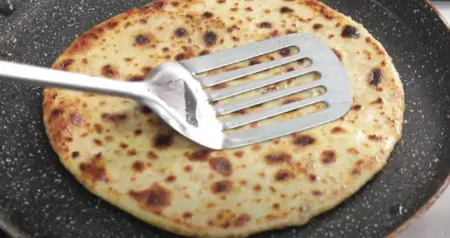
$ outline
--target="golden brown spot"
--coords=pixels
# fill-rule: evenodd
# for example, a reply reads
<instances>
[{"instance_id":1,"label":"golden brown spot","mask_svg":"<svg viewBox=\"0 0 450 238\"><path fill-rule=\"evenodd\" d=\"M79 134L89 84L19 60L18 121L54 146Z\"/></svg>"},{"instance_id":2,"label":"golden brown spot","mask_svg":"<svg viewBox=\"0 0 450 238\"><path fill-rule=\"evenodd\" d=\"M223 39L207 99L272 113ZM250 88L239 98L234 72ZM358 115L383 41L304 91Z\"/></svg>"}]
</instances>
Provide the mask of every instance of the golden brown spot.
<instances>
[{"instance_id":1,"label":"golden brown spot","mask_svg":"<svg viewBox=\"0 0 450 238\"><path fill-rule=\"evenodd\" d=\"M72 124L79 127L82 126L84 120L82 116L76 113L73 113L70 115Z\"/></svg>"},{"instance_id":2,"label":"golden brown spot","mask_svg":"<svg viewBox=\"0 0 450 238\"><path fill-rule=\"evenodd\" d=\"M214 14L210 12L204 12L202 16L205 18L209 18L213 17Z\"/></svg>"},{"instance_id":3,"label":"golden brown spot","mask_svg":"<svg viewBox=\"0 0 450 238\"><path fill-rule=\"evenodd\" d=\"M118 22L114 21L109 21L106 25L106 27L111 29L115 28L118 24Z\"/></svg>"},{"instance_id":4,"label":"golden brown spot","mask_svg":"<svg viewBox=\"0 0 450 238\"><path fill-rule=\"evenodd\" d=\"M188 159L192 161L204 161L208 160L209 157L211 152L213 152L210 150L199 150L192 153L188 154Z\"/></svg>"},{"instance_id":5,"label":"golden brown spot","mask_svg":"<svg viewBox=\"0 0 450 238\"><path fill-rule=\"evenodd\" d=\"M315 143L316 141L316 139L311 136L307 135L295 135L294 138L293 143L298 146L302 147L306 147L311 145Z\"/></svg>"},{"instance_id":6,"label":"golden brown spot","mask_svg":"<svg viewBox=\"0 0 450 238\"><path fill-rule=\"evenodd\" d=\"M383 99L379 97L380 98L378 98L372 102L370 103L373 104L383 104Z\"/></svg>"},{"instance_id":7,"label":"golden brown spot","mask_svg":"<svg viewBox=\"0 0 450 238\"><path fill-rule=\"evenodd\" d=\"M133 171L137 172L141 172L144 171L145 168L145 164L143 162L139 161L135 161L134 163L133 161L132 167Z\"/></svg>"},{"instance_id":8,"label":"golden brown spot","mask_svg":"<svg viewBox=\"0 0 450 238\"><path fill-rule=\"evenodd\" d=\"M79 157L80 153L78 151L74 151L73 153L72 151L72 158L75 159Z\"/></svg>"},{"instance_id":9,"label":"golden brown spot","mask_svg":"<svg viewBox=\"0 0 450 238\"><path fill-rule=\"evenodd\" d=\"M211 31L208 31L204 34L203 39L204 41L208 47L213 46L215 43L216 45L217 39L217 34Z\"/></svg>"},{"instance_id":10,"label":"golden brown spot","mask_svg":"<svg viewBox=\"0 0 450 238\"><path fill-rule=\"evenodd\" d=\"M120 146L123 150L124 149L128 148L128 145L124 143L120 143L119 147Z\"/></svg>"},{"instance_id":11,"label":"golden brown spot","mask_svg":"<svg viewBox=\"0 0 450 238\"><path fill-rule=\"evenodd\" d=\"M145 19L139 19L139 23L142 24L147 24L147 20Z\"/></svg>"},{"instance_id":12,"label":"golden brown spot","mask_svg":"<svg viewBox=\"0 0 450 238\"><path fill-rule=\"evenodd\" d=\"M358 111L362 109L362 106L360 105L354 105L353 107L352 105L352 110Z\"/></svg>"},{"instance_id":13,"label":"golden brown spot","mask_svg":"<svg viewBox=\"0 0 450 238\"><path fill-rule=\"evenodd\" d=\"M341 134L346 132L346 130L344 128L337 126L335 127L331 130L332 135L333 134Z\"/></svg>"},{"instance_id":14,"label":"golden brown spot","mask_svg":"<svg viewBox=\"0 0 450 238\"><path fill-rule=\"evenodd\" d=\"M175 60L178 61L179 61L183 60L187 58L185 55L186 54L181 53L179 55L178 53L175 57Z\"/></svg>"},{"instance_id":15,"label":"golden brown spot","mask_svg":"<svg viewBox=\"0 0 450 238\"><path fill-rule=\"evenodd\" d=\"M334 151L330 150L326 150L322 152L321 157L321 162L324 164L330 164L336 162L336 153Z\"/></svg>"},{"instance_id":16,"label":"golden brown spot","mask_svg":"<svg viewBox=\"0 0 450 238\"><path fill-rule=\"evenodd\" d=\"M184 28L177 28L175 31L175 36L180 38L184 37L188 35L188 31Z\"/></svg>"},{"instance_id":17,"label":"golden brown spot","mask_svg":"<svg viewBox=\"0 0 450 238\"><path fill-rule=\"evenodd\" d=\"M281 49L279 52L279 53L282 57L286 57L292 54L291 53L291 52L289 48L283 48L285 49Z\"/></svg>"},{"instance_id":18,"label":"golden brown spot","mask_svg":"<svg viewBox=\"0 0 450 238\"><path fill-rule=\"evenodd\" d=\"M252 217L248 214L244 214L246 213L239 215L235 220L233 224L236 227L242 227L246 225L250 222L251 218Z\"/></svg>"},{"instance_id":19,"label":"golden brown spot","mask_svg":"<svg viewBox=\"0 0 450 238\"><path fill-rule=\"evenodd\" d=\"M361 173L360 168L356 167L352 169L351 174L354 176L359 176Z\"/></svg>"},{"instance_id":20,"label":"golden brown spot","mask_svg":"<svg viewBox=\"0 0 450 238\"><path fill-rule=\"evenodd\" d=\"M149 189L142 191L135 191L131 190L128 192L129 196L135 200L140 204L142 208L150 210L155 213L160 213L162 209L172 204L172 196L171 192L167 189L156 183L154 183Z\"/></svg>"},{"instance_id":21,"label":"golden brown spot","mask_svg":"<svg viewBox=\"0 0 450 238\"><path fill-rule=\"evenodd\" d=\"M224 181L215 182L211 187L212 192L216 194L225 193L227 193L231 191L232 189L232 182L227 180L222 180Z\"/></svg>"},{"instance_id":22,"label":"golden brown spot","mask_svg":"<svg viewBox=\"0 0 450 238\"><path fill-rule=\"evenodd\" d=\"M310 174L308 177L311 182L315 182L317 180L317 176L313 174Z\"/></svg>"},{"instance_id":23,"label":"golden brown spot","mask_svg":"<svg viewBox=\"0 0 450 238\"><path fill-rule=\"evenodd\" d=\"M137 155L137 151L134 149L130 150L127 152L128 157L129 156L136 156Z\"/></svg>"},{"instance_id":24,"label":"golden brown spot","mask_svg":"<svg viewBox=\"0 0 450 238\"><path fill-rule=\"evenodd\" d=\"M233 153L235 154L234 155L239 158L242 158L244 156L245 152L243 151L237 151Z\"/></svg>"},{"instance_id":25,"label":"golden brown spot","mask_svg":"<svg viewBox=\"0 0 450 238\"><path fill-rule=\"evenodd\" d=\"M154 147L161 150L166 149L172 145L173 141L173 136L169 134L159 134L154 138L153 145Z\"/></svg>"},{"instance_id":26,"label":"golden brown spot","mask_svg":"<svg viewBox=\"0 0 450 238\"><path fill-rule=\"evenodd\" d=\"M119 122L124 120L128 117L127 116L126 114L113 114L105 113L103 114L102 115L102 119L107 120L113 122Z\"/></svg>"},{"instance_id":27,"label":"golden brown spot","mask_svg":"<svg viewBox=\"0 0 450 238\"><path fill-rule=\"evenodd\" d=\"M253 189L256 193L257 192L261 191L262 188L261 185L258 184L254 186Z\"/></svg>"},{"instance_id":28,"label":"golden brown spot","mask_svg":"<svg viewBox=\"0 0 450 238\"><path fill-rule=\"evenodd\" d=\"M140 82L145 80L145 77L141 75L135 75L128 77L128 81L133 82Z\"/></svg>"},{"instance_id":29,"label":"golden brown spot","mask_svg":"<svg viewBox=\"0 0 450 238\"><path fill-rule=\"evenodd\" d=\"M334 49L332 49L333 51L340 61L342 61L342 55L338 50Z\"/></svg>"},{"instance_id":30,"label":"golden brown spot","mask_svg":"<svg viewBox=\"0 0 450 238\"><path fill-rule=\"evenodd\" d=\"M113 78L111 79L118 77L119 73L119 72L110 65L109 64L104 66L103 66L101 70L101 74L106 77L109 78Z\"/></svg>"},{"instance_id":31,"label":"golden brown spot","mask_svg":"<svg viewBox=\"0 0 450 238\"><path fill-rule=\"evenodd\" d=\"M218 173L224 176L230 176L232 172L232 166L230 162L225 158L220 157L218 158L213 158L209 160L209 163L210 167Z\"/></svg>"},{"instance_id":32,"label":"golden brown spot","mask_svg":"<svg viewBox=\"0 0 450 238\"><path fill-rule=\"evenodd\" d=\"M290 154L283 152L274 152L276 153L272 153L265 156L266 163L271 164L278 164L288 162L292 159L292 156Z\"/></svg>"},{"instance_id":33,"label":"golden brown spot","mask_svg":"<svg viewBox=\"0 0 450 238\"><path fill-rule=\"evenodd\" d=\"M70 66L76 61L73 59L67 59L65 60L64 60L58 64L55 68L58 69L65 71L68 71Z\"/></svg>"},{"instance_id":34,"label":"golden brown spot","mask_svg":"<svg viewBox=\"0 0 450 238\"><path fill-rule=\"evenodd\" d=\"M147 154L147 158L153 160L157 159L158 158L157 154L153 153L155 152L149 151Z\"/></svg>"},{"instance_id":35,"label":"golden brown spot","mask_svg":"<svg viewBox=\"0 0 450 238\"><path fill-rule=\"evenodd\" d=\"M145 77L149 75L150 71L151 72L153 68L151 67L143 67L141 71L141 73L142 71Z\"/></svg>"},{"instance_id":36,"label":"golden brown spot","mask_svg":"<svg viewBox=\"0 0 450 238\"><path fill-rule=\"evenodd\" d=\"M107 142L111 142L114 141L114 137L109 135L105 137L105 139Z\"/></svg>"},{"instance_id":37,"label":"golden brown spot","mask_svg":"<svg viewBox=\"0 0 450 238\"><path fill-rule=\"evenodd\" d=\"M192 167L188 165L184 167L184 171L187 173L190 173L192 171Z\"/></svg>"},{"instance_id":38,"label":"golden brown spot","mask_svg":"<svg viewBox=\"0 0 450 238\"><path fill-rule=\"evenodd\" d=\"M360 36L359 30L355 27L354 26L346 25L343 29L341 35L342 37L352 39L358 39Z\"/></svg>"},{"instance_id":39,"label":"golden brown spot","mask_svg":"<svg viewBox=\"0 0 450 238\"><path fill-rule=\"evenodd\" d=\"M313 25L313 29L315 30L319 30L323 28L323 25L319 23L317 23Z\"/></svg>"},{"instance_id":40,"label":"golden brown spot","mask_svg":"<svg viewBox=\"0 0 450 238\"><path fill-rule=\"evenodd\" d=\"M140 46L146 45L150 43L150 41L149 37L145 35L140 34L135 37L135 43L138 45L142 45Z\"/></svg>"},{"instance_id":41,"label":"golden brown spot","mask_svg":"<svg viewBox=\"0 0 450 238\"><path fill-rule=\"evenodd\" d=\"M272 24L269 22L261 22L258 26L261 28L267 28L265 29L269 28L272 28Z\"/></svg>"},{"instance_id":42,"label":"golden brown spot","mask_svg":"<svg viewBox=\"0 0 450 238\"><path fill-rule=\"evenodd\" d=\"M383 140L383 137L382 136L374 135L369 135L369 139L373 141L377 141L378 142Z\"/></svg>"},{"instance_id":43,"label":"golden brown spot","mask_svg":"<svg viewBox=\"0 0 450 238\"><path fill-rule=\"evenodd\" d=\"M289 98L284 100L282 103L283 104L288 104L296 102L302 100L300 97L292 97L294 98Z\"/></svg>"},{"instance_id":44,"label":"golden brown spot","mask_svg":"<svg viewBox=\"0 0 450 238\"><path fill-rule=\"evenodd\" d=\"M207 50L202 50L204 51L201 51L199 55L202 56L210 54L211 53Z\"/></svg>"},{"instance_id":45,"label":"golden brown spot","mask_svg":"<svg viewBox=\"0 0 450 238\"><path fill-rule=\"evenodd\" d=\"M250 66L258 64L262 63L261 62L257 60L251 60L249 63Z\"/></svg>"},{"instance_id":46,"label":"golden brown spot","mask_svg":"<svg viewBox=\"0 0 450 238\"><path fill-rule=\"evenodd\" d=\"M287 13L292 13L293 11L294 10L288 7L285 6L281 8L280 11L280 12L284 14Z\"/></svg>"},{"instance_id":47,"label":"golden brown spot","mask_svg":"<svg viewBox=\"0 0 450 238\"><path fill-rule=\"evenodd\" d=\"M279 182L284 181L286 181L290 179L295 178L295 176L290 170L284 169L280 169L275 175L275 180Z\"/></svg>"},{"instance_id":48,"label":"golden brown spot","mask_svg":"<svg viewBox=\"0 0 450 238\"><path fill-rule=\"evenodd\" d=\"M189 218L190 220L193 216L193 214L189 212L185 212L183 215L183 218L188 220Z\"/></svg>"},{"instance_id":49,"label":"golden brown spot","mask_svg":"<svg viewBox=\"0 0 450 238\"><path fill-rule=\"evenodd\" d=\"M355 155L359 154L359 151L357 149L353 148L348 148L347 151L349 153Z\"/></svg>"},{"instance_id":50,"label":"golden brown spot","mask_svg":"<svg viewBox=\"0 0 450 238\"><path fill-rule=\"evenodd\" d=\"M95 156L89 160L90 161L86 163L84 162L79 165L80 171L82 172L83 176L89 179L94 183L98 181L102 181L107 183L109 180L107 177L106 169L103 160L102 162L102 157L101 153L100 153Z\"/></svg>"},{"instance_id":51,"label":"golden brown spot","mask_svg":"<svg viewBox=\"0 0 450 238\"><path fill-rule=\"evenodd\" d=\"M137 136L141 135L143 133L141 129L138 129L134 131L134 135Z\"/></svg>"},{"instance_id":52,"label":"golden brown spot","mask_svg":"<svg viewBox=\"0 0 450 238\"><path fill-rule=\"evenodd\" d=\"M102 146L103 145L102 141L98 139L95 139L93 140L96 145L98 146Z\"/></svg>"},{"instance_id":53,"label":"golden brown spot","mask_svg":"<svg viewBox=\"0 0 450 238\"><path fill-rule=\"evenodd\" d=\"M318 190L314 190L313 189L312 194L317 197L321 197L322 196L322 192Z\"/></svg>"},{"instance_id":54,"label":"golden brown spot","mask_svg":"<svg viewBox=\"0 0 450 238\"><path fill-rule=\"evenodd\" d=\"M103 127L99 124L95 124L94 127L95 131L99 134L103 133Z\"/></svg>"},{"instance_id":55,"label":"golden brown spot","mask_svg":"<svg viewBox=\"0 0 450 238\"><path fill-rule=\"evenodd\" d=\"M175 177L177 176L170 175L172 176L168 176L165 180L166 182L171 183L175 182L177 178Z\"/></svg>"},{"instance_id":56,"label":"golden brown spot","mask_svg":"<svg viewBox=\"0 0 450 238\"><path fill-rule=\"evenodd\" d=\"M280 208L280 204L276 203L272 205L272 207L274 210L278 210Z\"/></svg>"}]
</instances>

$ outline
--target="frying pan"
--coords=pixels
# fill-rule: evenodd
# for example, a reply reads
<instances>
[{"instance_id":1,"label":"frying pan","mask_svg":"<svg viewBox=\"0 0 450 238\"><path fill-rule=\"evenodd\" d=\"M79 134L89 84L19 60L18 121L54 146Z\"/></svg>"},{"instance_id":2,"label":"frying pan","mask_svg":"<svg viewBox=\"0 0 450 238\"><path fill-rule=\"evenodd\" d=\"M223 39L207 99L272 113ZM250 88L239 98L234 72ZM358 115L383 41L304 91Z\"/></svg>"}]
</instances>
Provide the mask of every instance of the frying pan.
<instances>
[{"instance_id":1,"label":"frying pan","mask_svg":"<svg viewBox=\"0 0 450 238\"><path fill-rule=\"evenodd\" d=\"M406 93L406 106L404 136L389 159L389 164L355 195L336 208L314 219L305 226L263 233L254 237L381 237L398 232L400 228L426 207L449 182L450 160L450 30L427 2L419 0L324 0L326 4L362 23L385 47L392 57L403 82ZM90 194L60 164L47 139L41 117L42 88L9 83L2 80L0 84L0 226L13 236L36 237L174 237L171 233L159 230L138 220ZM110 17L133 7L143 6L149 0L93 0L89 1L69 0L14 0L16 11L8 17L0 15L0 58L7 60L49 67L56 58L77 36Z\"/></svg>"}]
</instances>

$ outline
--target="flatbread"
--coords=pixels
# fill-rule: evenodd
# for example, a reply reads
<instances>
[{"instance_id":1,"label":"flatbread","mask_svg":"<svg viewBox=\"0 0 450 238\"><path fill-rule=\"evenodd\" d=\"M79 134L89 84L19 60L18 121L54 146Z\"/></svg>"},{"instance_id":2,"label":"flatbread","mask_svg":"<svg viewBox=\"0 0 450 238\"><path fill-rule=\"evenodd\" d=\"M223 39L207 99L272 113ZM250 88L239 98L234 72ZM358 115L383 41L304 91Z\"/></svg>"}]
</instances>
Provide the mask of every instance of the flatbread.
<instances>
[{"instance_id":1,"label":"flatbread","mask_svg":"<svg viewBox=\"0 0 450 238\"><path fill-rule=\"evenodd\" d=\"M260 1L244 0L158 0L143 8L130 10L95 27L78 38L59 58L54 65L56 69L106 77L117 80L140 81L155 67L169 60L181 60L276 36L297 32L312 33L325 41L341 60L350 78L354 96L354 104L351 110L340 120L306 131L263 143L229 151L210 151L193 143L176 133L147 108L132 100L74 91L47 88L44 95L44 121L50 140L62 163L88 190L125 211L153 225L179 234L206 237L244 236L263 231L308 223L311 218L332 208L353 194L383 167L401 135L404 109L404 90L391 59L381 44L361 25L319 2L311 0ZM263 93L291 86L289 81L248 94ZM308 64L303 61L286 66L278 71L289 71L291 66ZM288 103L299 99L292 97L277 103ZM270 59L270 56L254 60L250 64ZM317 105L306 110L319 111L322 105ZM289 54L289 50L274 55L281 57ZM305 93L313 95L321 92L317 90ZM231 115L238 116L247 110ZM297 115L308 112L299 110ZM269 70L265 76L275 73Z\"/></svg>"}]
</instances>

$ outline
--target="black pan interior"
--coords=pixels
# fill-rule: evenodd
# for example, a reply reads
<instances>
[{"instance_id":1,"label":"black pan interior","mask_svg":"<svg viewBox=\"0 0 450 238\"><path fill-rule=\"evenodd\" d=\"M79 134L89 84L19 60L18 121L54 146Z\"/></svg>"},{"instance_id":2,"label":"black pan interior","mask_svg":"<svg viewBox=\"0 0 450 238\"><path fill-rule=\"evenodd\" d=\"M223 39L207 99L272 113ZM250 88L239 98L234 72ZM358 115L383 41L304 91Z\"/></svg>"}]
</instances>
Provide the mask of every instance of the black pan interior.
<instances>
[{"instance_id":1,"label":"black pan interior","mask_svg":"<svg viewBox=\"0 0 450 238\"><path fill-rule=\"evenodd\" d=\"M404 137L397 147L385 169L357 194L335 209L317 218L303 228L293 228L260 234L255 237L381 237L390 233L407 220L430 199L443 184L450 171L450 127L450 31L428 4L421 0L324 0L328 5L363 23L376 38L380 40L392 57L404 83L407 101ZM0 85L0 227L32 237L173 237L168 233L154 228L122 212L90 194L60 165L47 140L41 120L41 88L10 83L1 80ZM89 1L67 0L63 1L49 0L14 0L16 12L7 17L0 15L0 58L8 60L49 67L59 54L80 34L110 17L130 8L143 6L148 0L95 0Z\"/></svg>"}]
</instances>

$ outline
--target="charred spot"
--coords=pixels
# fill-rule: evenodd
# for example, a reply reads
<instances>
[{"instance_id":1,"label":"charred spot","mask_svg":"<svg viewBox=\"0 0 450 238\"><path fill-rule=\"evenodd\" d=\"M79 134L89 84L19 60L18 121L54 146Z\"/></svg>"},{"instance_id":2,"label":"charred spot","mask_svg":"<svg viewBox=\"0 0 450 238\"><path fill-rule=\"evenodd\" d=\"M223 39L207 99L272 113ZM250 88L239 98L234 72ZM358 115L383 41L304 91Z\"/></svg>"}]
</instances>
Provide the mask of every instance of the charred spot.
<instances>
[{"instance_id":1,"label":"charred spot","mask_svg":"<svg viewBox=\"0 0 450 238\"><path fill-rule=\"evenodd\" d=\"M147 106L141 106L141 110L140 111L144 114L151 114L152 112L152 110Z\"/></svg>"},{"instance_id":2,"label":"charred spot","mask_svg":"<svg viewBox=\"0 0 450 238\"><path fill-rule=\"evenodd\" d=\"M54 108L50 114L49 121L53 121L52 120L57 118L63 115L64 114L64 110L62 109L56 108L55 110Z\"/></svg>"},{"instance_id":3,"label":"charred spot","mask_svg":"<svg viewBox=\"0 0 450 238\"><path fill-rule=\"evenodd\" d=\"M94 124L94 128L97 133L99 134L103 133L103 129L104 130L102 126L99 124Z\"/></svg>"},{"instance_id":4,"label":"charred spot","mask_svg":"<svg viewBox=\"0 0 450 238\"><path fill-rule=\"evenodd\" d=\"M319 23L317 23L313 25L313 29L315 30L319 30L323 28L323 25Z\"/></svg>"},{"instance_id":5,"label":"charred spot","mask_svg":"<svg viewBox=\"0 0 450 238\"><path fill-rule=\"evenodd\" d=\"M237 151L233 153L235 154L234 155L239 158L242 158L244 156L245 152L243 151Z\"/></svg>"},{"instance_id":6,"label":"charred spot","mask_svg":"<svg viewBox=\"0 0 450 238\"><path fill-rule=\"evenodd\" d=\"M293 141L295 145L302 147L306 147L311 145L315 143L316 141L316 139L311 136L307 135L300 135L298 136L294 136L294 141Z\"/></svg>"},{"instance_id":7,"label":"charred spot","mask_svg":"<svg viewBox=\"0 0 450 238\"><path fill-rule=\"evenodd\" d=\"M382 136L374 135L369 135L369 137L368 138L373 141L382 141L383 139L383 137Z\"/></svg>"},{"instance_id":8,"label":"charred spot","mask_svg":"<svg viewBox=\"0 0 450 238\"><path fill-rule=\"evenodd\" d=\"M212 45L216 44L217 40L217 35L216 33L211 31L208 31L204 34L203 39L207 46L214 46Z\"/></svg>"},{"instance_id":9,"label":"charred spot","mask_svg":"<svg viewBox=\"0 0 450 238\"><path fill-rule=\"evenodd\" d=\"M288 48L284 48L283 50L282 48L279 52L279 53L282 57L286 57L290 55L291 55L291 50Z\"/></svg>"},{"instance_id":10,"label":"charred spot","mask_svg":"<svg viewBox=\"0 0 450 238\"><path fill-rule=\"evenodd\" d=\"M146 45L150 43L150 41L149 37L145 35L140 34L136 36L135 39L135 43L139 45Z\"/></svg>"},{"instance_id":11,"label":"charred spot","mask_svg":"<svg viewBox=\"0 0 450 238\"><path fill-rule=\"evenodd\" d=\"M232 182L227 180L222 180L224 181L215 182L211 187L212 192L216 194L227 193L231 191L232 189Z\"/></svg>"},{"instance_id":12,"label":"charred spot","mask_svg":"<svg viewBox=\"0 0 450 238\"><path fill-rule=\"evenodd\" d=\"M109 78L116 78L119 74L119 72L110 65L109 64L104 66L103 66L101 70L101 74L106 77Z\"/></svg>"},{"instance_id":13,"label":"charred spot","mask_svg":"<svg viewBox=\"0 0 450 238\"><path fill-rule=\"evenodd\" d=\"M202 56L210 54L211 53L207 50L202 50L204 51L201 51L199 55Z\"/></svg>"},{"instance_id":14,"label":"charred spot","mask_svg":"<svg viewBox=\"0 0 450 238\"><path fill-rule=\"evenodd\" d=\"M344 133L347 131L341 127L337 126L335 127L331 130L331 133L335 134L339 134Z\"/></svg>"},{"instance_id":15,"label":"charred spot","mask_svg":"<svg viewBox=\"0 0 450 238\"><path fill-rule=\"evenodd\" d=\"M244 9L248 12L252 12L253 10L251 7L247 7Z\"/></svg>"},{"instance_id":16,"label":"charred spot","mask_svg":"<svg viewBox=\"0 0 450 238\"><path fill-rule=\"evenodd\" d=\"M379 97L377 99L371 102L371 104L383 104L383 99Z\"/></svg>"},{"instance_id":17,"label":"charred spot","mask_svg":"<svg viewBox=\"0 0 450 238\"><path fill-rule=\"evenodd\" d=\"M285 6L281 8L280 11L280 12L284 14L287 13L292 13L293 11L294 10L288 7Z\"/></svg>"},{"instance_id":18,"label":"charred spot","mask_svg":"<svg viewBox=\"0 0 450 238\"><path fill-rule=\"evenodd\" d=\"M127 115L125 114L114 114L104 113L103 115L102 113L102 118L105 120L113 122L119 122L124 120L127 119Z\"/></svg>"},{"instance_id":19,"label":"charred spot","mask_svg":"<svg viewBox=\"0 0 450 238\"><path fill-rule=\"evenodd\" d=\"M334 49L332 49L335 55L337 56L340 61L342 61L342 55L338 50Z\"/></svg>"},{"instance_id":20,"label":"charred spot","mask_svg":"<svg viewBox=\"0 0 450 238\"><path fill-rule=\"evenodd\" d=\"M295 176L290 170L284 169L282 169L278 171L275 175L275 180L280 182L282 181L286 181L290 179L295 177Z\"/></svg>"},{"instance_id":21,"label":"charred spot","mask_svg":"<svg viewBox=\"0 0 450 238\"><path fill-rule=\"evenodd\" d=\"M130 150L127 152L127 154L128 156L133 157L131 156L136 156L137 155L137 151L134 149Z\"/></svg>"},{"instance_id":22,"label":"charred spot","mask_svg":"<svg viewBox=\"0 0 450 238\"><path fill-rule=\"evenodd\" d=\"M145 79L145 77L140 75L132 75L134 76L130 76L128 79L128 81L133 82L137 82L144 81Z\"/></svg>"},{"instance_id":23,"label":"charred spot","mask_svg":"<svg viewBox=\"0 0 450 238\"><path fill-rule=\"evenodd\" d=\"M290 67L286 69L286 72L291 72L295 70L295 68L294 67Z\"/></svg>"},{"instance_id":24,"label":"charred spot","mask_svg":"<svg viewBox=\"0 0 450 238\"><path fill-rule=\"evenodd\" d=\"M357 104L358 105L353 105L352 108L352 110L358 111L362 109L362 106Z\"/></svg>"},{"instance_id":25,"label":"charred spot","mask_svg":"<svg viewBox=\"0 0 450 238\"><path fill-rule=\"evenodd\" d=\"M257 60L251 60L249 63L250 66L258 64L262 63L261 62Z\"/></svg>"},{"instance_id":26,"label":"charred spot","mask_svg":"<svg viewBox=\"0 0 450 238\"><path fill-rule=\"evenodd\" d=\"M188 165L189 166L186 166L183 168L186 173L188 173L192 172L192 167Z\"/></svg>"},{"instance_id":27,"label":"charred spot","mask_svg":"<svg viewBox=\"0 0 450 238\"><path fill-rule=\"evenodd\" d=\"M189 218L190 220L193 216L193 214L189 212L185 212L183 215L183 218L188 220Z\"/></svg>"},{"instance_id":28,"label":"charred spot","mask_svg":"<svg viewBox=\"0 0 450 238\"><path fill-rule=\"evenodd\" d=\"M209 156L210 156L211 150L200 150L193 152L188 155L188 159L192 161L204 161L208 160Z\"/></svg>"},{"instance_id":29,"label":"charred spot","mask_svg":"<svg viewBox=\"0 0 450 238\"><path fill-rule=\"evenodd\" d=\"M208 12L204 12L202 16L205 18L210 18L214 16L214 14L210 12L206 11Z\"/></svg>"},{"instance_id":30,"label":"charred spot","mask_svg":"<svg viewBox=\"0 0 450 238\"><path fill-rule=\"evenodd\" d=\"M187 58L185 55L186 54L181 53L179 55L178 53L175 57L175 60L178 61L179 61L183 60Z\"/></svg>"},{"instance_id":31,"label":"charred spot","mask_svg":"<svg viewBox=\"0 0 450 238\"><path fill-rule=\"evenodd\" d=\"M134 131L134 135L137 136L141 135L143 133L141 129L138 129Z\"/></svg>"},{"instance_id":32,"label":"charred spot","mask_svg":"<svg viewBox=\"0 0 450 238\"><path fill-rule=\"evenodd\" d=\"M292 156L290 154L283 152L275 152L277 153L272 153L265 156L265 159L266 163L271 164L278 164L288 162L292 159Z\"/></svg>"},{"instance_id":33,"label":"charred spot","mask_svg":"<svg viewBox=\"0 0 450 238\"><path fill-rule=\"evenodd\" d=\"M111 29L115 28L118 24L118 22L114 21L109 21L106 25L107 28Z\"/></svg>"},{"instance_id":34,"label":"charred spot","mask_svg":"<svg viewBox=\"0 0 450 238\"><path fill-rule=\"evenodd\" d=\"M158 149L166 149L172 145L173 141L173 136L169 134L159 134L154 138L153 145L154 147Z\"/></svg>"},{"instance_id":35,"label":"charred spot","mask_svg":"<svg viewBox=\"0 0 450 238\"><path fill-rule=\"evenodd\" d=\"M272 208L275 210L279 210L280 206L280 204L278 203L276 203L272 205Z\"/></svg>"},{"instance_id":36,"label":"charred spot","mask_svg":"<svg viewBox=\"0 0 450 238\"><path fill-rule=\"evenodd\" d=\"M355 27L350 25L346 25L343 29L341 35L342 37L352 39L358 39L360 36L359 30Z\"/></svg>"},{"instance_id":37,"label":"charred spot","mask_svg":"<svg viewBox=\"0 0 450 238\"><path fill-rule=\"evenodd\" d=\"M65 59L67 60L63 60L61 63L60 62L56 68L62 70L67 71L69 69L70 65L71 65L76 61L73 59Z\"/></svg>"},{"instance_id":38,"label":"charred spot","mask_svg":"<svg viewBox=\"0 0 450 238\"><path fill-rule=\"evenodd\" d=\"M134 172L141 172L145 170L145 164L143 162L139 161L135 161L134 163L133 161L132 168Z\"/></svg>"},{"instance_id":39,"label":"charred spot","mask_svg":"<svg viewBox=\"0 0 450 238\"><path fill-rule=\"evenodd\" d=\"M317 176L313 174L310 174L308 177L308 178L311 182L315 182L317 180Z\"/></svg>"},{"instance_id":40,"label":"charred spot","mask_svg":"<svg viewBox=\"0 0 450 238\"><path fill-rule=\"evenodd\" d=\"M313 189L312 194L317 197L321 197L322 196L322 192L318 190L314 190Z\"/></svg>"},{"instance_id":41,"label":"charred spot","mask_svg":"<svg viewBox=\"0 0 450 238\"><path fill-rule=\"evenodd\" d=\"M242 227L246 225L250 222L251 218L252 217L248 214L247 214L243 213L245 214L240 214L235 220L233 224L236 227Z\"/></svg>"},{"instance_id":42,"label":"charred spot","mask_svg":"<svg viewBox=\"0 0 450 238\"><path fill-rule=\"evenodd\" d=\"M72 159L75 159L79 157L80 153L78 151L74 151L74 153L73 151L71 155Z\"/></svg>"},{"instance_id":43,"label":"charred spot","mask_svg":"<svg viewBox=\"0 0 450 238\"><path fill-rule=\"evenodd\" d=\"M209 160L209 163L210 167L218 173L224 176L230 176L232 172L232 166L228 159L220 157L218 158L213 158Z\"/></svg>"},{"instance_id":44,"label":"charred spot","mask_svg":"<svg viewBox=\"0 0 450 238\"><path fill-rule=\"evenodd\" d=\"M71 117L71 120L72 124L79 127L82 126L84 120L82 116L76 113L72 113L70 117Z\"/></svg>"},{"instance_id":45,"label":"charred spot","mask_svg":"<svg viewBox=\"0 0 450 238\"><path fill-rule=\"evenodd\" d=\"M154 212L161 212L162 209L172 204L172 196L171 192L167 189L156 183L148 189L143 191L134 191L132 190L128 192L129 196L138 202L144 208L152 210Z\"/></svg>"},{"instance_id":46,"label":"charred spot","mask_svg":"<svg viewBox=\"0 0 450 238\"><path fill-rule=\"evenodd\" d=\"M158 155L151 151L150 150L147 154L147 158L153 160L157 159L158 157Z\"/></svg>"},{"instance_id":47,"label":"charred spot","mask_svg":"<svg viewBox=\"0 0 450 238\"><path fill-rule=\"evenodd\" d=\"M165 180L166 182L171 183L175 182L177 178L175 177L177 176L170 175L172 176L168 176Z\"/></svg>"},{"instance_id":48,"label":"charred spot","mask_svg":"<svg viewBox=\"0 0 450 238\"><path fill-rule=\"evenodd\" d=\"M328 164L335 163L336 161L336 153L334 151L330 150L326 150L322 152L321 157L321 162L324 164Z\"/></svg>"},{"instance_id":49,"label":"charred spot","mask_svg":"<svg viewBox=\"0 0 450 238\"><path fill-rule=\"evenodd\" d=\"M177 28L175 31L175 36L180 38L183 37L187 36L188 35L188 31L184 28Z\"/></svg>"},{"instance_id":50,"label":"charred spot","mask_svg":"<svg viewBox=\"0 0 450 238\"><path fill-rule=\"evenodd\" d=\"M368 80L370 85L373 85L377 87L382 83L383 78L383 74L381 69L379 68L374 68L369 74L369 80Z\"/></svg>"},{"instance_id":51,"label":"charred spot","mask_svg":"<svg viewBox=\"0 0 450 238\"><path fill-rule=\"evenodd\" d=\"M261 28L267 28L265 29L269 28L272 28L272 23L268 22L261 22L258 26Z\"/></svg>"}]
</instances>

